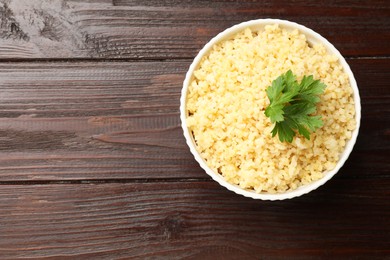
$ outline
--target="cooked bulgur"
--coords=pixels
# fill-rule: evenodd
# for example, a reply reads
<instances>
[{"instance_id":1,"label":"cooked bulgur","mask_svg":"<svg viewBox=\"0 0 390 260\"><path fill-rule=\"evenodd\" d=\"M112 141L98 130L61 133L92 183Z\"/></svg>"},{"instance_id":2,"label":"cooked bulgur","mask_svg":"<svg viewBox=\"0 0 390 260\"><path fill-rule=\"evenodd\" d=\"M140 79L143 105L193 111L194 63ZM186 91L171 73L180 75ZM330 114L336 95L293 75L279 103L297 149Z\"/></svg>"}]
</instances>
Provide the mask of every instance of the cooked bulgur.
<instances>
[{"instance_id":1,"label":"cooked bulgur","mask_svg":"<svg viewBox=\"0 0 390 260\"><path fill-rule=\"evenodd\" d=\"M263 30L255 31L247 29L237 34L231 39L216 44L207 56L203 58L194 73L194 77L188 89L187 104L188 115L187 123L194 137L198 151L212 170L221 174L227 181L240 187L258 192L278 193L288 191L322 178L326 172L334 168L356 125L353 92L347 75L336 57L328 54L323 45L311 45L306 41L306 37L297 30L292 31L281 28L277 25L268 25ZM271 133L273 125L263 112L269 103L265 90L274 79L290 69L301 80L304 75L312 75L327 85L316 112L323 117L324 126L311 135L310 141L297 134L292 143L281 143L277 137L272 138Z\"/></svg>"}]
</instances>

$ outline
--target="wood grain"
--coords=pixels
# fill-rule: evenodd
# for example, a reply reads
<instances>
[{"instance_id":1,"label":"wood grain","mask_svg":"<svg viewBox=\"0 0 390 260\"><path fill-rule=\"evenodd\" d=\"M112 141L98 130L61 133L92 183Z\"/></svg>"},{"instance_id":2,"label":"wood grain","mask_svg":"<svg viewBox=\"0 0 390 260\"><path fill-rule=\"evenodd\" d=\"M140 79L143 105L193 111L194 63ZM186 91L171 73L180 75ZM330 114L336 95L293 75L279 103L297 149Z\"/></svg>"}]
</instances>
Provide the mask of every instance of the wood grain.
<instances>
[{"instance_id":1,"label":"wood grain","mask_svg":"<svg viewBox=\"0 0 390 260\"><path fill-rule=\"evenodd\" d=\"M332 180L323 187L312 193L296 199L276 202L257 201L236 195L212 182L137 183L119 184L37 185L2 185L0 191L0 259L24 257L47 258L67 257L89 259L116 259L121 257L178 259L184 257L192 259L204 258L208 259L223 258L233 259L274 258L278 259L289 258L309 259L322 257L336 259L355 257L375 259L383 258L390 254L390 222L389 179L385 179L378 183L376 179L369 178L364 180Z\"/></svg>"},{"instance_id":2,"label":"wood grain","mask_svg":"<svg viewBox=\"0 0 390 260\"><path fill-rule=\"evenodd\" d=\"M189 62L172 62L98 63L80 62L78 63L17 63L0 65L0 180L25 180L82 179L153 178L204 177L192 158L182 136L178 112L181 84Z\"/></svg>"},{"instance_id":3,"label":"wood grain","mask_svg":"<svg viewBox=\"0 0 390 260\"><path fill-rule=\"evenodd\" d=\"M390 164L388 156L390 149L390 98L389 77L390 2L383 0L364 1L244 0L163 0L0 0L0 259L275 259L390 259ZM185 73L198 50L215 35L230 26L248 20L269 17L286 19L306 25L323 35L345 55L357 79L362 100L362 123L358 140L351 156L338 174L318 190L299 198L279 202L257 201L233 194L210 179L194 160L182 137L179 116L179 97Z\"/></svg>"},{"instance_id":4,"label":"wood grain","mask_svg":"<svg viewBox=\"0 0 390 260\"><path fill-rule=\"evenodd\" d=\"M390 47L388 43L390 36L390 6L388 1L381 0L369 1L304 1L300 0L290 1L253 1L249 0L241 1L226 0L222 1L184 1L172 0L168 1L92 0L67 1L63 0L44 1L38 0L1 0L0 5L0 59L73 58L163 59L180 58L193 58L202 46L219 32L235 24L249 20L270 17L291 20L302 24L320 33L336 46L346 56L390 55Z\"/></svg>"},{"instance_id":5,"label":"wood grain","mask_svg":"<svg viewBox=\"0 0 390 260\"><path fill-rule=\"evenodd\" d=\"M180 128L179 111L179 101L184 75L191 61L178 62L82 62L0 63L0 181L55 180L134 179L159 178L207 178L206 174L198 166L186 145ZM387 84L390 80L388 72L388 59L349 59L352 68L355 72L362 96L363 116L361 129L357 144L348 162L341 172L341 177L352 178L368 176L388 176L390 165L386 157L389 150L390 116L389 104L390 90Z\"/></svg>"}]
</instances>

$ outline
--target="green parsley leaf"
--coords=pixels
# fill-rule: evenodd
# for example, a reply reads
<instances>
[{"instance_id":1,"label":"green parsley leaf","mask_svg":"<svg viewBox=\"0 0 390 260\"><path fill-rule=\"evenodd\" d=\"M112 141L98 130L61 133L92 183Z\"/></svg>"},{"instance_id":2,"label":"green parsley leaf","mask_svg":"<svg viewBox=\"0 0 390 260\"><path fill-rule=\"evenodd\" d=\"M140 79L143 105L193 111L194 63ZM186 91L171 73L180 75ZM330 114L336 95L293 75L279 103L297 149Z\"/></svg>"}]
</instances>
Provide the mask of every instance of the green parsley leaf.
<instances>
[{"instance_id":1,"label":"green parsley leaf","mask_svg":"<svg viewBox=\"0 0 390 260\"><path fill-rule=\"evenodd\" d=\"M276 124L271 132L273 137L278 134L279 140L282 142L286 141L291 143L297 132L301 135L310 140L310 133L315 131L324 125L320 116L312 116L310 115L316 112L316 105L320 100L319 95L323 93L326 85L319 80L314 80L313 76L304 76L300 83L298 83L295 75L289 70L274 80L271 85L265 90L270 101L270 105L265 109L265 115L270 118L271 122Z\"/></svg>"}]
</instances>

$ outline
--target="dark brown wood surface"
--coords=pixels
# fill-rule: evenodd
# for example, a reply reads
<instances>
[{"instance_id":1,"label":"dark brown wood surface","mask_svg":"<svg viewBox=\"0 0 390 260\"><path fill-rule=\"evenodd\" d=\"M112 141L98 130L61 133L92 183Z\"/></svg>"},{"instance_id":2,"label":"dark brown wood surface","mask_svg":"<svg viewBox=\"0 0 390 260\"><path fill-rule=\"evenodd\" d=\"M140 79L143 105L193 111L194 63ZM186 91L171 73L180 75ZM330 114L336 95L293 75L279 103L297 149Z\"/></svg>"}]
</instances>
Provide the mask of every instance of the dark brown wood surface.
<instances>
[{"instance_id":1,"label":"dark brown wood surface","mask_svg":"<svg viewBox=\"0 0 390 260\"><path fill-rule=\"evenodd\" d=\"M292 20L314 29L333 43L344 55L351 56L388 55L390 51L388 40L390 36L389 5L387 0L377 1L327 1L325 5L322 1L284 0L275 1L231 0L220 1L192 0L179 1L175 0L92 0L88 1L40 0L2 0L7 3L0 8L1 27L0 32L4 42L0 48L0 57L12 59L41 58L121 58L144 59L174 59L193 58L196 53L210 38L226 28L243 21L268 17Z\"/></svg>"},{"instance_id":2,"label":"dark brown wood surface","mask_svg":"<svg viewBox=\"0 0 390 260\"><path fill-rule=\"evenodd\" d=\"M196 1L82 0L0 0L0 259L36 258L55 259L69 258L76 259L176 259L390 259L390 64L390 3L386 1L257 1L243 0ZM243 21L266 17L288 19L310 27L330 40L346 57L357 80L362 100L362 123L357 143L347 163L331 181L312 193L291 200L274 202L253 200L233 194L212 181L196 163L186 145L180 128L179 99L185 73L197 52L207 41L225 28Z\"/></svg>"},{"instance_id":3,"label":"dark brown wood surface","mask_svg":"<svg viewBox=\"0 0 390 260\"><path fill-rule=\"evenodd\" d=\"M388 221L390 214L383 209L390 206L388 189L390 180L379 182L374 178L364 179L332 180L329 184L308 196L281 202L261 202L239 196L219 187L217 183L206 181L167 182L109 183L34 185L5 185L0 191L0 201L2 224L0 228L0 253L5 257L32 257L69 256L81 258L117 258L121 257L160 258L220 259L289 258L294 256L300 259L331 256L336 255L345 259L356 256L371 258L384 256L389 253L388 242Z\"/></svg>"}]
</instances>

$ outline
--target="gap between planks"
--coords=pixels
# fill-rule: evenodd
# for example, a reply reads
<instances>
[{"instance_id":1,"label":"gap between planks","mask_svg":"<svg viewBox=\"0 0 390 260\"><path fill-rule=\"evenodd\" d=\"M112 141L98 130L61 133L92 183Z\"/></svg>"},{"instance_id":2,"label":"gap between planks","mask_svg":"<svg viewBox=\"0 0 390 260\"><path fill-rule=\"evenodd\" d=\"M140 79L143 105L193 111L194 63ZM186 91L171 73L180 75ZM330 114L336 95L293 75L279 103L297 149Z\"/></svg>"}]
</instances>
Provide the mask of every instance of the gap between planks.
<instances>
[{"instance_id":1,"label":"gap between planks","mask_svg":"<svg viewBox=\"0 0 390 260\"><path fill-rule=\"evenodd\" d=\"M175 62L188 61L188 62L192 61L195 57L179 57L175 58L140 58L142 59L134 58L31 58L33 59L25 58L14 58L4 59L0 58L0 63L36 63L57 62L102 62L100 63L109 62L130 62L134 63L139 62ZM390 59L390 55L383 56L344 56L345 59L350 60L364 60L371 59L375 60L386 59Z\"/></svg>"},{"instance_id":2,"label":"gap between planks","mask_svg":"<svg viewBox=\"0 0 390 260\"><path fill-rule=\"evenodd\" d=\"M113 184L150 183L180 183L203 182L215 182L210 178L154 178L156 179L148 178L139 178L137 179L95 179L65 180L38 180L4 181L0 181L0 185L40 185L65 185L74 184L78 185L92 184L96 185L103 184ZM361 180L373 178L369 176L349 177L342 176L341 174L334 178L341 179L357 179ZM375 176L375 179L386 179L390 177L388 174L382 174L384 175Z\"/></svg>"},{"instance_id":3,"label":"gap between planks","mask_svg":"<svg viewBox=\"0 0 390 260\"><path fill-rule=\"evenodd\" d=\"M126 183L165 183L196 182L210 182L213 180L210 178L161 178L153 179L145 178L139 179L94 179L72 180L34 180L12 181L0 181L0 185L44 185L61 184L65 185L72 184L106 184L121 183L119 184Z\"/></svg>"}]
</instances>

